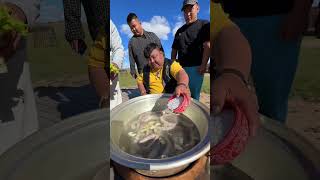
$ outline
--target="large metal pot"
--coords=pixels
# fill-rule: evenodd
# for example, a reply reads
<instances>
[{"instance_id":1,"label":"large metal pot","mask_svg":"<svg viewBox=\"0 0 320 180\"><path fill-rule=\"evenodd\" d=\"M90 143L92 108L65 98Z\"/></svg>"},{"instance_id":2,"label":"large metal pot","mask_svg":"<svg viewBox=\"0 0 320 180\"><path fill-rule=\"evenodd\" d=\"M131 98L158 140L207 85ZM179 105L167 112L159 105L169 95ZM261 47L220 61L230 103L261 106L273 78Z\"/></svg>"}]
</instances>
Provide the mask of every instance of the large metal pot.
<instances>
[{"instance_id":1,"label":"large metal pot","mask_svg":"<svg viewBox=\"0 0 320 180\"><path fill-rule=\"evenodd\" d=\"M109 110L105 109L82 114L62 121L62 122L51 127L37 132L15 145L6 152L0 155L0 180L86 180L93 180L96 175L102 167L107 167L107 176L109 176L109 135L108 131L109 127Z\"/></svg>"},{"instance_id":2,"label":"large metal pot","mask_svg":"<svg viewBox=\"0 0 320 180\"><path fill-rule=\"evenodd\" d=\"M181 171L191 163L195 161L208 152L210 148L210 144L208 132L208 125L210 117L208 108L200 102L192 100L190 105L184 113L196 126L200 134L201 141L191 149L179 155L163 159L149 159L137 157L129 154L121 150L119 147L120 136L124 129L124 124L133 117L145 112L152 111L160 111L165 109L167 102L170 97L170 94L151 94L149 95L141 96L130 100L118 106L111 111L110 118L110 151L112 160L124 166L135 169L140 173L149 176L158 177L169 176L177 173Z\"/></svg>"},{"instance_id":3,"label":"large metal pot","mask_svg":"<svg viewBox=\"0 0 320 180\"><path fill-rule=\"evenodd\" d=\"M320 180L320 151L318 150L311 144L301 136L292 130L284 126L284 125L264 116L261 116L261 127L255 137L251 138L244 150L232 163L234 167L240 170L239 172L228 166L224 167L217 167L213 166L211 170L211 178L217 180L253 179L258 180L284 180L288 179L293 180ZM248 177L242 177L245 173Z\"/></svg>"}]
</instances>

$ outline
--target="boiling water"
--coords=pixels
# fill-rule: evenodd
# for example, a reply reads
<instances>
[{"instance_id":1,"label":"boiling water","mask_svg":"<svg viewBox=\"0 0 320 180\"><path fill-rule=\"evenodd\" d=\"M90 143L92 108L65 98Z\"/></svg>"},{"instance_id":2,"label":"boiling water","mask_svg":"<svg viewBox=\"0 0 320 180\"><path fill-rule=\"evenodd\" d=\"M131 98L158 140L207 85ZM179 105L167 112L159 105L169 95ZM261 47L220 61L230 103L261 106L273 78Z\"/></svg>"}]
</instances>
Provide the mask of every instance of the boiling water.
<instances>
[{"instance_id":1,"label":"boiling water","mask_svg":"<svg viewBox=\"0 0 320 180\"><path fill-rule=\"evenodd\" d=\"M119 146L123 151L135 156L140 157L152 159L160 159L174 156L185 152L189 150L193 147L200 142L200 135L196 126L189 118L182 114L176 114L169 111L153 112L149 111L141 114L126 123L124 130L121 135L120 140Z\"/></svg>"}]
</instances>

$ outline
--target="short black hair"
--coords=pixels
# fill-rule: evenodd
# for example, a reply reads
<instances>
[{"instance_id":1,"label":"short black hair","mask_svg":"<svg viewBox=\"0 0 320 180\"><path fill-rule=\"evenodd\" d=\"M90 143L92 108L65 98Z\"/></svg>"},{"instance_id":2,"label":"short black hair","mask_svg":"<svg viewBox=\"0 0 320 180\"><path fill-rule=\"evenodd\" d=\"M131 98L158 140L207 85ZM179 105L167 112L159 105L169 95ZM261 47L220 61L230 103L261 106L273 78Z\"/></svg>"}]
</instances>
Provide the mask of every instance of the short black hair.
<instances>
[{"instance_id":1,"label":"short black hair","mask_svg":"<svg viewBox=\"0 0 320 180\"><path fill-rule=\"evenodd\" d=\"M144 50L144 55L146 59L147 57L147 60L150 56L150 55L154 49L158 49L162 52L164 53L163 47L159 45L156 43L152 43L148 44Z\"/></svg>"},{"instance_id":2,"label":"short black hair","mask_svg":"<svg viewBox=\"0 0 320 180\"><path fill-rule=\"evenodd\" d=\"M128 24L134 19L138 19L137 15L134 13L129 13L127 17L127 24Z\"/></svg>"}]
</instances>

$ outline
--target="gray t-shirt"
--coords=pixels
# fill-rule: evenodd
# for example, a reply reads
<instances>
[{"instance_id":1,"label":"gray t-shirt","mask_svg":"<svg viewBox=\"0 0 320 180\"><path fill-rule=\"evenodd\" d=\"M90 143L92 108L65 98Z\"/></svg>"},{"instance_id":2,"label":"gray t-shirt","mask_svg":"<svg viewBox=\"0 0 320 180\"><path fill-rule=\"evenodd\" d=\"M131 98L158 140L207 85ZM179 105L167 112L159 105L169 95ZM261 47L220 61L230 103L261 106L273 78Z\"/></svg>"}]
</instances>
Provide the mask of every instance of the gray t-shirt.
<instances>
[{"instance_id":1,"label":"gray t-shirt","mask_svg":"<svg viewBox=\"0 0 320 180\"><path fill-rule=\"evenodd\" d=\"M138 72L138 73L142 73L142 71L144 67L148 62L148 60L144 57L144 53L143 52L146 46L151 43L156 43L161 46L161 44L160 40L156 35L155 33L146 31L144 29L144 32L142 36L134 36L130 39L128 47L130 64L130 71L131 73L135 73L135 64L137 64Z\"/></svg>"}]
</instances>

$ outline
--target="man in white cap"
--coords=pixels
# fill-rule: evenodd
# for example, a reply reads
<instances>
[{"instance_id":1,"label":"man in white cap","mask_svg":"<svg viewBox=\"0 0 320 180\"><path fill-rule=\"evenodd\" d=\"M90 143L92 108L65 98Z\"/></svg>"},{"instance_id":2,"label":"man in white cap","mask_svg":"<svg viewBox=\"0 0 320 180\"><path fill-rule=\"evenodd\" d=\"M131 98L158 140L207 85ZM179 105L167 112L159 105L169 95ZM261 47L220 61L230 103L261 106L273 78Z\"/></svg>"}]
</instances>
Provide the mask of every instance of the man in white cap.
<instances>
[{"instance_id":1,"label":"man in white cap","mask_svg":"<svg viewBox=\"0 0 320 180\"><path fill-rule=\"evenodd\" d=\"M191 93L192 98L199 100L200 98L200 94L203 81L204 75L209 58L210 52L210 25L209 21L205 20L201 20L197 18L200 8L197 0L184 0L181 10L184 12L184 16L186 23L181 27L177 31L175 35L174 41L172 45L171 59L176 59L185 70L189 77L189 86Z\"/></svg>"}]
</instances>

